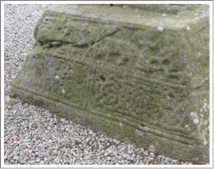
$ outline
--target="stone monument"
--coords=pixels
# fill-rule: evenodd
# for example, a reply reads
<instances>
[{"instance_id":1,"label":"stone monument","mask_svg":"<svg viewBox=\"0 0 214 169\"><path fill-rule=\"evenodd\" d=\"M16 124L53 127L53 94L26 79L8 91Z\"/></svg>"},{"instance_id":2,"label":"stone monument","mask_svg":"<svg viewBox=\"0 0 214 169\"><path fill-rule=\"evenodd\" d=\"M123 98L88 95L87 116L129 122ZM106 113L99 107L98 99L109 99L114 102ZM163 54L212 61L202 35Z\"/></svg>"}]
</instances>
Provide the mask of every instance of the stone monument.
<instances>
[{"instance_id":1,"label":"stone monument","mask_svg":"<svg viewBox=\"0 0 214 169\"><path fill-rule=\"evenodd\" d=\"M36 42L32 50L26 58L21 70L13 82L11 96L20 98L22 102L26 102L46 108L51 112L97 131L102 132L110 136L145 148L156 153L174 158L199 164L209 163L209 27L209 5L194 5L54 5L45 11L35 28L34 35Z\"/></svg>"}]
</instances>

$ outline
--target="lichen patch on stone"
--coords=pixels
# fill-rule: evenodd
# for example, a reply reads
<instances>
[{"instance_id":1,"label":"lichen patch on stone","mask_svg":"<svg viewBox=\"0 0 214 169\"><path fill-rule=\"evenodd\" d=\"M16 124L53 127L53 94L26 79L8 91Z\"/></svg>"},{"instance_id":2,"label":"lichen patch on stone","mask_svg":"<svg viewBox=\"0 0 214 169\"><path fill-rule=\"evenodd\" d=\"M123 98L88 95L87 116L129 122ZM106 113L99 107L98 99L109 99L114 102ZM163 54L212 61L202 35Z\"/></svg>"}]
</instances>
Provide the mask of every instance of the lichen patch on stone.
<instances>
[{"instance_id":1,"label":"lichen patch on stone","mask_svg":"<svg viewBox=\"0 0 214 169\"><path fill-rule=\"evenodd\" d=\"M159 29L157 30L161 32L165 29L164 28L160 26L156 28Z\"/></svg>"}]
</instances>

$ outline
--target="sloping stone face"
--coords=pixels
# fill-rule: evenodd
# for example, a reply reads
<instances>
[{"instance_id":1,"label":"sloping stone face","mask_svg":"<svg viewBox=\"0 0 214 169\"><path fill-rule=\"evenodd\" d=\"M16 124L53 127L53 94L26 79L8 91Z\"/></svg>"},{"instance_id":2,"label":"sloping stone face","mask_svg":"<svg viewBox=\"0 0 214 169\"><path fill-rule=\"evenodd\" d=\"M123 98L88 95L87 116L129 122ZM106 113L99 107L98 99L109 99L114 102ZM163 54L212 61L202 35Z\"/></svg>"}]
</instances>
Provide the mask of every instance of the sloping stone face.
<instances>
[{"instance_id":1,"label":"sloping stone face","mask_svg":"<svg viewBox=\"0 0 214 169\"><path fill-rule=\"evenodd\" d=\"M36 42L34 47L27 57L21 70L14 81L10 96L18 97L23 101L43 107L56 114L116 138L148 149L160 154L183 160L191 161L195 163L202 164L209 161L209 7L205 5L154 5L140 6L118 5L114 6L104 5L56 5L45 11L35 28L34 34ZM162 13L165 9L166 13Z\"/></svg>"}]
</instances>

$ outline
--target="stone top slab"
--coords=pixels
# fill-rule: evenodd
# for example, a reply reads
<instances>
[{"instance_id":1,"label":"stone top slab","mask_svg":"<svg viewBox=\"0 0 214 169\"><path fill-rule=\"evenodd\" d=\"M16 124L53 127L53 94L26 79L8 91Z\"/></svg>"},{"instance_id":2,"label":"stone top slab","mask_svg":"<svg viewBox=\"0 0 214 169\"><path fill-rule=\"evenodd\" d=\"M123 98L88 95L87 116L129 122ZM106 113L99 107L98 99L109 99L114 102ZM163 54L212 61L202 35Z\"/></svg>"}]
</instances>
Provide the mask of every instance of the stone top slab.
<instances>
[{"instance_id":1,"label":"stone top slab","mask_svg":"<svg viewBox=\"0 0 214 169\"><path fill-rule=\"evenodd\" d=\"M120 5L116 4L110 5L81 5L67 4L65 5L54 5L48 8L46 12L60 13L70 15L74 17L83 18L90 20L102 22L112 22L119 23L130 26L139 27L147 26L152 27L164 27L164 29L179 29L188 28L191 24L195 23L202 18L209 16L209 5L167 5L163 4L151 5Z\"/></svg>"}]
</instances>

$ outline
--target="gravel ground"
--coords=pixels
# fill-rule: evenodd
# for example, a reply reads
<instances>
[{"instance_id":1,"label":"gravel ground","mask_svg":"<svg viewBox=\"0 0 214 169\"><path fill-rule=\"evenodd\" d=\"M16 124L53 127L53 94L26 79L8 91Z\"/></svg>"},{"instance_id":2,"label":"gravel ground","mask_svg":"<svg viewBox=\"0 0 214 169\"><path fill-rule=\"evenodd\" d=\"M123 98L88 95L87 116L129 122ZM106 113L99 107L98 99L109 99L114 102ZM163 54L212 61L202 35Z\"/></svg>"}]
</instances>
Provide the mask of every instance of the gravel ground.
<instances>
[{"instance_id":1,"label":"gravel ground","mask_svg":"<svg viewBox=\"0 0 214 169\"><path fill-rule=\"evenodd\" d=\"M42 165L49 164L104 164L108 165L111 164L119 165L124 164L140 165L149 164L181 164L188 165L193 163L183 162L160 155L157 155L142 148L140 148L130 144L126 144L120 141L113 139L72 122L55 116L48 111L38 107L26 104L22 105L19 99L13 99L9 97L11 83L19 70L26 56L31 49L34 43L33 32L33 28L43 12L49 5L5 5L5 19L4 23L5 39L4 43L5 47L4 56L4 64L5 68L4 72L5 92L4 129L4 160L5 164L38 164Z\"/></svg>"}]
</instances>

